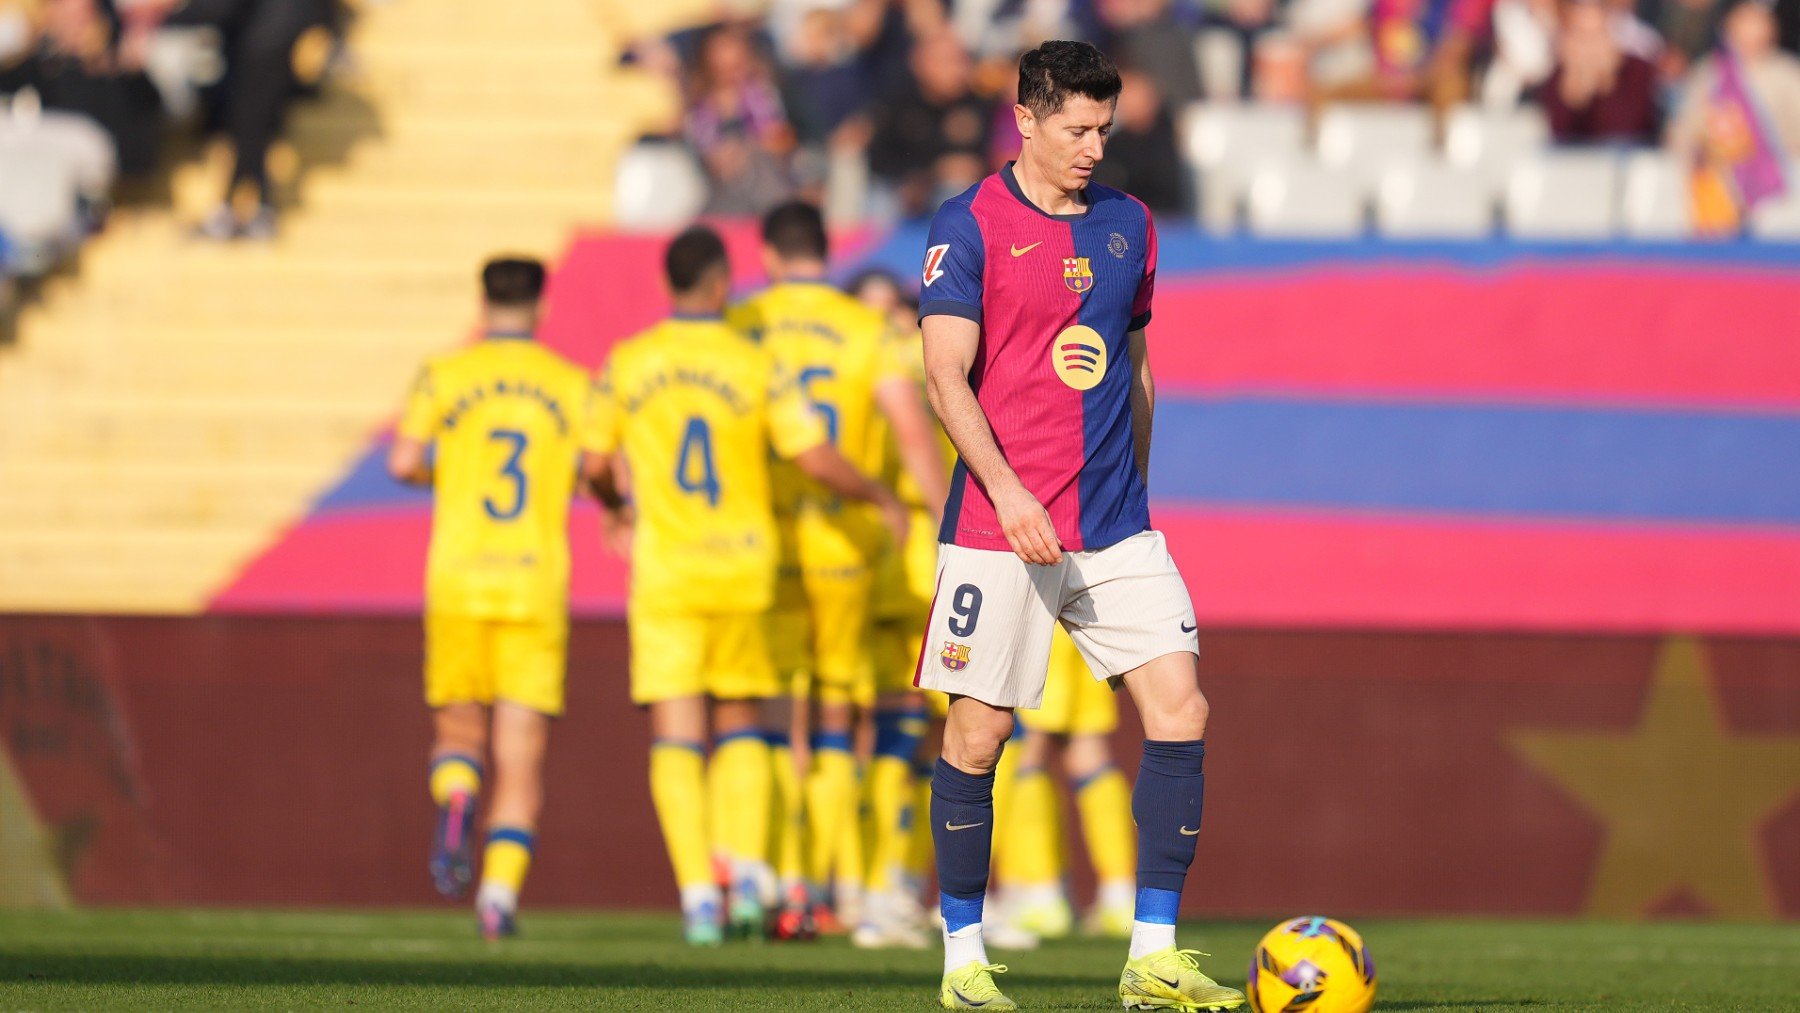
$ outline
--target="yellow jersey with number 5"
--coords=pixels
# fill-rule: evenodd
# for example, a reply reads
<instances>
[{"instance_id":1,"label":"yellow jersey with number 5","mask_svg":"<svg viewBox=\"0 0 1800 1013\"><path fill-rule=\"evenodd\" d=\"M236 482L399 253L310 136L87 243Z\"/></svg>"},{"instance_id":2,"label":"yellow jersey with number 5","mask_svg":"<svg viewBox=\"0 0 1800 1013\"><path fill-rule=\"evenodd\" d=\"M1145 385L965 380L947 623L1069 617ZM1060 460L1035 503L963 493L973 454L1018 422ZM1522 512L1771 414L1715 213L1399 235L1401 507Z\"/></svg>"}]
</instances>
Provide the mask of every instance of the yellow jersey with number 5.
<instances>
[{"instance_id":1,"label":"yellow jersey with number 5","mask_svg":"<svg viewBox=\"0 0 1800 1013\"><path fill-rule=\"evenodd\" d=\"M428 612L474 618L527 621L554 617L567 611L569 572L568 513L579 466L579 444L593 400L593 385L585 370L524 336L491 336L471 347L434 358L422 369L409 398L397 432L434 445L434 513L426 581Z\"/></svg>"},{"instance_id":2,"label":"yellow jersey with number 5","mask_svg":"<svg viewBox=\"0 0 1800 1013\"><path fill-rule=\"evenodd\" d=\"M800 393L797 383L781 373L769 353L716 317L675 317L619 344L608 358L586 445L598 454L622 451L628 467L636 521L632 546L631 608L680 613L721 613L765 610L772 602L777 550L770 491L771 452L788 459L827 441L826 429Z\"/></svg>"},{"instance_id":3,"label":"yellow jersey with number 5","mask_svg":"<svg viewBox=\"0 0 1800 1013\"><path fill-rule=\"evenodd\" d=\"M871 478L880 474L890 436L875 401L875 389L890 379L914 380L904 339L879 312L824 282L801 281L776 284L732 310L732 322L751 334L798 383L844 457ZM867 565L873 562L889 538L878 512L868 504L845 503L792 468L778 466L774 474L776 509L784 519L796 517L800 561L807 566Z\"/></svg>"}]
</instances>

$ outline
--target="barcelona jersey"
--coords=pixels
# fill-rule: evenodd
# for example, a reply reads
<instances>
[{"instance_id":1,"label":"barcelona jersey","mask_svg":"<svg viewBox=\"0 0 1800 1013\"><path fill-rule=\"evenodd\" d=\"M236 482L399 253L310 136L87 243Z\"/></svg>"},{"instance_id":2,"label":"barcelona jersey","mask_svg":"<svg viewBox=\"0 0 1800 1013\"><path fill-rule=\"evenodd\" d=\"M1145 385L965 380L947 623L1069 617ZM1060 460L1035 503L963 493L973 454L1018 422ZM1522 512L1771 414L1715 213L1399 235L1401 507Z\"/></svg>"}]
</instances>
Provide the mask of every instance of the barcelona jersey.
<instances>
[{"instance_id":1,"label":"barcelona jersey","mask_svg":"<svg viewBox=\"0 0 1800 1013\"><path fill-rule=\"evenodd\" d=\"M1092 183L1085 189L1088 208L1080 214L1051 215L1034 206L1019 189L1011 164L943 204L933 219L923 268L921 317L952 314L981 324L981 339L969 381L1008 463L1046 509L1065 550L1101 549L1149 528L1147 489L1135 462L1130 399L1131 373L1127 334L1148 324L1157 257L1155 228L1143 203L1119 191ZM1010 550L991 501L959 460L953 475L939 540L969 548Z\"/></svg>"},{"instance_id":2,"label":"barcelona jersey","mask_svg":"<svg viewBox=\"0 0 1800 1013\"><path fill-rule=\"evenodd\" d=\"M595 453L624 453L637 520L632 548L631 607L682 613L757 612L771 605L777 556L769 477L770 451L786 459L827 441L825 427L801 393L798 381L781 373L770 354L716 317L673 318L619 344L609 358L586 444Z\"/></svg>"},{"instance_id":3,"label":"barcelona jersey","mask_svg":"<svg viewBox=\"0 0 1800 1013\"><path fill-rule=\"evenodd\" d=\"M579 443L591 407L592 385L586 371L524 336L493 336L472 347L431 359L415 383L398 430L402 436L434 444L434 514L427 570L427 606L431 612L472 618L522 621L555 618L566 612L569 574L567 518L578 467Z\"/></svg>"}]
</instances>

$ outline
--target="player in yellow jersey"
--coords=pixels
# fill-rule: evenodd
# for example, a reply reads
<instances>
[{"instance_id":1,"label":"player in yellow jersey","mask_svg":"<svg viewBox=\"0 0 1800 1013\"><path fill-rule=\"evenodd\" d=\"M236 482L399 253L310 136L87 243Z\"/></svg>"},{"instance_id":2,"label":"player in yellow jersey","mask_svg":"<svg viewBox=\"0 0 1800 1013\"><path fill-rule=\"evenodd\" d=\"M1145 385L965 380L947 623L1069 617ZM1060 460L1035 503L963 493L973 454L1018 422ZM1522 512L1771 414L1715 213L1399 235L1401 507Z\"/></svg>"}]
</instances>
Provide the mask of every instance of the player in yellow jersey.
<instances>
[{"instance_id":1,"label":"player in yellow jersey","mask_svg":"<svg viewBox=\"0 0 1800 1013\"><path fill-rule=\"evenodd\" d=\"M1005 846L996 852L996 878L1007 923L1047 939L1067 936L1074 923L1064 884L1065 865L1060 803L1048 765L1055 747L1060 747L1062 763L1075 797L1084 841L1097 883L1096 899L1084 926L1089 933L1129 938L1135 905L1135 832L1131 811L1131 787L1115 764L1109 740L1117 725L1118 705L1109 682L1093 679L1073 640L1059 628L1054 634L1042 704L1037 710L1019 710L1018 765L1012 782Z\"/></svg>"},{"instance_id":2,"label":"player in yellow jersey","mask_svg":"<svg viewBox=\"0 0 1800 1013\"><path fill-rule=\"evenodd\" d=\"M874 566L892 543L878 517L865 504L849 503L792 469L778 467L773 475L776 516L783 546L782 577L777 588L775 654L785 676L800 678L815 708L804 797L807 837L805 878L819 890L836 874L840 903L862 888L863 868L857 763L852 748L855 709L875 708L878 694L869 643ZM925 502L941 506L948 479L926 403L915 351L881 314L827 283L828 240L820 211L809 203L793 201L771 209L762 222L763 263L773 285L734 310L731 319L749 331L800 384L844 456L865 473L880 473L892 439L906 470L923 490ZM877 711L877 747L890 744L900 714Z\"/></svg>"},{"instance_id":3,"label":"player in yellow jersey","mask_svg":"<svg viewBox=\"0 0 1800 1013\"><path fill-rule=\"evenodd\" d=\"M874 522L903 535L904 509L893 495L857 469L833 446L823 421L770 354L722 321L731 277L724 244L713 230L697 226L679 235L666 251L665 270L675 311L672 318L620 344L610 356L591 426L585 468L615 528L631 528L632 577L629 598L632 698L649 709L654 739L651 758L651 791L681 896L689 942L704 945L721 941L722 898L712 875L708 809L719 816L713 831L733 866L732 927L761 928L758 884L739 877L767 860L773 765L764 732L764 704L783 692L769 653L767 630L778 554L770 488L770 451L837 496L875 505ZM710 735L715 767L709 785L721 798L710 808L703 754ZM618 456L629 474L630 503L618 488Z\"/></svg>"},{"instance_id":4,"label":"player in yellow jersey","mask_svg":"<svg viewBox=\"0 0 1800 1013\"><path fill-rule=\"evenodd\" d=\"M901 465L897 447L892 447L884 476L911 510L912 528L904 547L884 553L877 565L872 605L871 649L879 692L875 749L865 776L866 856L864 910L851 942L863 948L924 948L930 945L928 917L918 899L930 852L918 853L920 819L919 745L931 726L925 700L911 685L935 581L937 528L942 510ZM888 318L904 343L907 363L922 377L922 345L915 320L916 309L893 277L875 271L851 282L850 292ZM954 453L933 420L946 479Z\"/></svg>"},{"instance_id":5,"label":"player in yellow jersey","mask_svg":"<svg viewBox=\"0 0 1800 1013\"><path fill-rule=\"evenodd\" d=\"M433 358L423 368L410 395L390 453L389 470L399 480L432 487L436 495L426 581L426 701L435 713L430 790L441 811L430 869L439 892L460 897L472 879L472 834L478 798L483 788L484 756L491 753L493 774L488 804L489 830L477 903L482 932L491 939L512 934L517 903L531 856L541 800L541 767L551 719L563 710L569 564L567 513L575 485L579 442L592 406L592 384L586 372L532 340L546 271L534 260L498 259L483 269L485 338L473 347Z\"/></svg>"}]
</instances>

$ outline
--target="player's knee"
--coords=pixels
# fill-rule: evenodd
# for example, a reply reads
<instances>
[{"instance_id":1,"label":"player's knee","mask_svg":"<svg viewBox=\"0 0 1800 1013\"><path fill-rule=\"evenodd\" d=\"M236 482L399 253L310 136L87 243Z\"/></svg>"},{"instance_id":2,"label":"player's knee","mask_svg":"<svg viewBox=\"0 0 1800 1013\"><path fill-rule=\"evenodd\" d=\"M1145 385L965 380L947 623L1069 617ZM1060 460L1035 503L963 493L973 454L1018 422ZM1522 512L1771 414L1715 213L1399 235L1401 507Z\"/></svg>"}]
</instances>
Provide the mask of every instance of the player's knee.
<instances>
[{"instance_id":1,"label":"player's knee","mask_svg":"<svg viewBox=\"0 0 1800 1013\"><path fill-rule=\"evenodd\" d=\"M1182 702L1177 714L1182 740L1197 740L1204 739L1210 716L1210 704L1197 689Z\"/></svg>"},{"instance_id":2,"label":"player's knee","mask_svg":"<svg viewBox=\"0 0 1800 1013\"><path fill-rule=\"evenodd\" d=\"M956 734L945 734L943 757L954 766L971 773L989 773L996 768L1010 732L1010 727L984 723L978 726L958 729Z\"/></svg>"}]
</instances>

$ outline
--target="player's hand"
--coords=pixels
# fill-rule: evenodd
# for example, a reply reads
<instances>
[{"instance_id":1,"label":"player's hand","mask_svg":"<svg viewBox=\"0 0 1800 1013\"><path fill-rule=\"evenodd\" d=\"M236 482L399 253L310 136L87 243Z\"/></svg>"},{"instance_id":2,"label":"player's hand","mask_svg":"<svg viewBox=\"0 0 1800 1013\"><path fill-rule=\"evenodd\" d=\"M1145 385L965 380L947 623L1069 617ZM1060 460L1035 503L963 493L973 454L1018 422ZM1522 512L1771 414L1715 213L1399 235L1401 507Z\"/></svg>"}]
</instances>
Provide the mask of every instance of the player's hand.
<instances>
[{"instance_id":1,"label":"player's hand","mask_svg":"<svg viewBox=\"0 0 1800 1013\"><path fill-rule=\"evenodd\" d=\"M631 505L627 504L615 509L603 509L601 516L602 535L603 543L610 552L621 559L629 559L633 535L635 518Z\"/></svg>"},{"instance_id":2,"label":"player's hand","mask_svg":"<svg viewBox=\"0 0 1800 1013\"><path fill-rule=\"evenodd\" d=\"M890 495L884 498L878 505L892 540L892 546L896 552L903 548L909 536L911 525L911 513L907 506L897 498Z\"/></svg>"},{"instance_id":3,"label":"player's hand","mask_svg":"<svg viewBox=\"0 0 1800 1013\"><path fill-rule=\"evenodd\" d=\"M1046 510L1033 494L1022 485L1018 484L999 493L994 499L997 516L1009 544L1017 555L1028 563L1047 565L1059 563L1062 558L1060 542Z\"/></svg>"}]
</instances>

